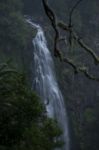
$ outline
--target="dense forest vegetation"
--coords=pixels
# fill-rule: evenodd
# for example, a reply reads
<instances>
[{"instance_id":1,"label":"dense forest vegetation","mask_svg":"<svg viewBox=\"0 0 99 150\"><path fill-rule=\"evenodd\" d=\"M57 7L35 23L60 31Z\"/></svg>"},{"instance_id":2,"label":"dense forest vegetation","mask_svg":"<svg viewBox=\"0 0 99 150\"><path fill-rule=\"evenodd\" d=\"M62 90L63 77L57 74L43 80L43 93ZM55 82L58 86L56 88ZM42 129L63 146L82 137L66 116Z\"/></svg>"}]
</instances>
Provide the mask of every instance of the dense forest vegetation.
<instances>
[{"instance_id":1,"label":"dense forest vegetation","mask_svg":"<svg viewBox=\"0 0 99 150\"><path fill-rule=\"evenodd\" d=\"M43 5L41 0L23 0L25 1L17 0L0 0L0 149L3 150L47 150L51 150L58 146L62 146L63 142L61 141L55 141L62 133L61 129L58 127L57 122L51 119L47 118L46 114L46 110L41 102L39 97L31 90L31 77L33 73L31 69L32 65L33 54L32 49L32 39L36 34L36 30L30 27L26 22L24 18L24 14L30 15L37 22L41 24L44 29L46 36L48 40L50 48L52 52L53 46L53 41L52 34L54 37L54 32L50 23L44 11ZM71 147L72 150L99 150L99 141L98 143L99 135L99 91L98 93L99 86L99 82L88 79L81 73L75 75L73 68L67 64L59 61L58 59L54 58L57 75L57 78L63 93L66 100L65 102L68 110L68 115L70 119ZM88 0L82 2L76 10L73 16L73 26L75 30L79 34L81 39L84 39L89 46L93 48L98 56L99 52L98 50L99 46L99 33L98 29L99 25L98 20L99 11L97 6L99 5L99 1ZM78 63L82 64L89 66L90 72L94 75L98 77L99 76L98 65L95 65L92 57L80 48L74 40L71 50L68 44L64 47L62 42L61 46L63 50L63 54L67 55L78 64ZM73 5L75 0L62 0L64 1L56 0L50 0L49 3L51 7L54 11L58 21L58 19L68 22L68 18L70 9ZM68 42L68 34L66 39Z\"/></svg>"},{"instance_id":2,"label":"dense forest vegetation","mask_svg":"<svg viewBox=\"0 0 99 150\"><path fill-rule=\"evenodd\" d=\"M51 119L48 119L46 115L46 111L43 105L40 101L38 96L28 87L24 76L16 71L15 69L11 69L7 64L1 64L0 67L0 149L3 150L15 149L16 150L26 150L30 149L45 150L50 150L58 146L58 147L63 145L62 141L54 141L54 137L55 138L57 139L62 132L55 121Z\"/></svg>"}]
</instances>

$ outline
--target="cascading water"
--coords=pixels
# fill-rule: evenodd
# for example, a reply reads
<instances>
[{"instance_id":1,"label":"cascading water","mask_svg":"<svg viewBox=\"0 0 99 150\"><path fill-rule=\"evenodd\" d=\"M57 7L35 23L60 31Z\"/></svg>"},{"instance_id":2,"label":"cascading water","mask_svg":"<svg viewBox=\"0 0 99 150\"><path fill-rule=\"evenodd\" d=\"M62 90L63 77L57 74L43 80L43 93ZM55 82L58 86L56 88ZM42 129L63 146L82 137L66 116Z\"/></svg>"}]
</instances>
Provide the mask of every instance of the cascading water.
<instances>
[{"instance_id":1,"label":"cascading water","mask_svg":"<svg viewBox=\"0 0 99 150\"><path fill-rule=\"evenodd\" d=\"M44 105L45 104L47 111L49 117L55 118L58 122L63 131L63 135L62 138L65 143L64 147L60 150L69 150L69 138L68 123L67 116L65 108L64 100L60 90L57 82L56 79L54 72L54 67L52 57L49 50L47 46L47 42L45 38L44 33L41 27L40 26L33 23L29 20L26 21L32 25L32 26L37 28L37 34L35 38L33 39L34 53L34 73L35 73L33 81L33 87L37 92L40 96L43 101Z\"/></svg>"}]
</instances>

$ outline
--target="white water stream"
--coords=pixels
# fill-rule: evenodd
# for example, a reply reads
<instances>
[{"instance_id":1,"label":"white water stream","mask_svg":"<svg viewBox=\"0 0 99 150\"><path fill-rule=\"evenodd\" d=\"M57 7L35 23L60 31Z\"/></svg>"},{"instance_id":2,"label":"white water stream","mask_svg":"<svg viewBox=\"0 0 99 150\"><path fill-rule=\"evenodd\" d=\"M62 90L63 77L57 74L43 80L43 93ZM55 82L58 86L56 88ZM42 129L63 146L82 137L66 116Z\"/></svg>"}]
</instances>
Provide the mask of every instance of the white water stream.
<instances>
[{"instance_id":1,"label":"white water stream","mask_svg":"<svg viewBox=\"0 0 99 150\"><path fill-rule=\"evenodd\" d=\"M52 57L50 52L47 46L47 42L43 31L42 28L29 20L26 21L38 30L35 38L33 39L34 53L34 72L33 87L37 92L41 98L46 107L47 111L49 117L55 118L58 122L63 131L62 139L65 143L64 147L60 149L63 150L69 150L69 146L70 140L69 135L68 122L66 110L63 97L58 85L55 75L54 70L54 65Z\"/></svg>"}]
</instances>

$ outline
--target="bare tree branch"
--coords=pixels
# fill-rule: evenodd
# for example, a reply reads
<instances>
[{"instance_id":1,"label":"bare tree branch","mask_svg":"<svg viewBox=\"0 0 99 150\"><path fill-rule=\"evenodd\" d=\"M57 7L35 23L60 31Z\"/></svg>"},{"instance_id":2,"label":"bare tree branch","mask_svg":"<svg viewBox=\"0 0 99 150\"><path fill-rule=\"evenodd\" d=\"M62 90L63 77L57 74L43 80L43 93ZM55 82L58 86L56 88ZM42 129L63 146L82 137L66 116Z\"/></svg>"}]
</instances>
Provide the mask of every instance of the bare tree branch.
<instances>
[{"instance_id":1,"label":"bare tree branch","mask_svg":"<svg viewBox=\"0 0 99 150\"><path fill-rule=\"evenodd\" d=\"M82 66L79 67L77 66L76 65L71 59L65 57L63 60L64 62L68 64L74 69L74 73L76 74L80 72L82 72L87 78L91 80L98 81L99 83L99 78L98 78L94 76L90 73L89 72L87 68L88 67Z\"/></svg>"},{"instance_id":2,"label":"bare tree branch","mask_svg":"<svg viewBox=\"0 0 99 150\"><path fill-rule=\"evenodd\" d=\"M59 33L56 23L56 18L52 10L48 5L47 0L42 0L45 12L51 22L53 28L55 32L54 43L54 54L57 58L58 55L60 55L57 49L57 42L59 38Z\"/></svg>"},{"instance_id":3,"label":"bare tree branch","mask_svg":"<svg viewBox=\"0 0 99 150\"><path fill-rule=\"evenodd\" d=\"M87 78L92 80L97 81L99 82L99 78L98 78L94 76L89 73L87 68L80 67L79 70L84 73L84 74Z\"/></svg>"},{"instance_id":4,"label":"bare tree branch","mask_svg":"<svg viewBox=\"0 0 99 150\"><path fill-rule=\"evenodd\" d=\"M95 64L98 64L99 62L99 58L92 49L85 44L74 31L71 25L71 21L72 15L74 11L79 4L82 0L78 0L76 4L73 7L70 12L70 18L69 25L62 23L64 22L58 22L57 24L56 17L53 11L49 6L47 2L47 0L42 0L45 12L51 22L53 28L55 32L54 43L54 53L55 57L57 57L62 61L68 64L73 68L75 73L79 73L80 72L84 73L84 75L88 78L92 80L99 81L99 79L95 77L89 73L87 68L85 67L80 66L82 67L80 67L76 65L73 61L65 56L64 58L63 55L59 48L58 47L58 42L62 41L60 40L64 40L66 39L61 39L59 34L59 30L58 27L59 27L67 32L68 32L73 35L72 36L70 35L70 43L72 39L71 39L73 37L83 49L84 49L89 53L90 53L95 61Z\"/></svg>"},{"instance_id":5,"label":"bare tree branch","mask_svg":"<svg viewBox=\"0 0 99 150\"><path fill-rule=\"evenodd\" d=\"M71 29L72 31L72 36L78 43L81 47L89 53L90 53L94 60L96 65L99 64L99 56L97 56L95 52L94 53L94 49L93 51L90 47L86 46L88 45L84 43L83 40L81 40L77 34L73 31L74 30L70 28L66 25L64 24L66 23L60 22L58 24L59 27L66 31L70 32Z\"/></svg>"},{"instance_id":6,"label":"bare tree branch","mask_svg":"<svg viewBox=\"0 0 99 150\"><path fill-rule=\"evenodd\" d=\"M75 10L82 0L78 0L72 8L69 15L69 23L68 27L71 28L72 28L72 16ZM72 30L70 30L69 35L69 41L71 47L72 41Z\"/></svg>"},{"instance_id":7,"label":"bare tree branch","mask_svg":"<svg viewBox=\"0 0 99 150\"><path fill-rule=\"evenodd\" d=\"M74 69L74 73L77 74L78 73L78 69L76 65L71 59L65 57L64 56L63 61L68 64Z\"/></svg>"},{"instance_id":8,"label":"bare tree branch","mask_svg":"<svg viewBox=\"0 0 99 150\"><path fill-rule=\"evenodd\" d=\"M82 72L87 78L91 80L98 81L99 83L99 78L98 78L94 76L90 73L89 73L88 69L84 66L79 66L81 67L76 66L76 65L73 61L68 58L64 58L63 61L70 65L74 70L75 75L76 74L80 72Z\"/></svg>"}]
</instances>

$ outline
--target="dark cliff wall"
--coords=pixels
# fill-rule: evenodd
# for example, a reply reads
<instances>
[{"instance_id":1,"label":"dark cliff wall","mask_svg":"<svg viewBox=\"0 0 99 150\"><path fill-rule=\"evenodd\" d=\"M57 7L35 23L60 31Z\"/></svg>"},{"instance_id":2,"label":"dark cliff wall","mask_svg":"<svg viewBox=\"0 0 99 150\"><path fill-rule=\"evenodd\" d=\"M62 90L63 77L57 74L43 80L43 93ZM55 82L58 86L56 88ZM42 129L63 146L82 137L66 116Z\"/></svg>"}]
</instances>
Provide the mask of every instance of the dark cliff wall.
<instances>
[{"instance_id":1,"label":"dark cliff wall","mask_svg":"<svg viewBox=\"0 0 99 150\"><path fill-rule=\"evenodd\" d=\"M82 74L77 74L75 75L73 70L70 66L63 63L60 63L59 60L55 59L55 69L56 67L57 77L66 101L66 105L68 109L69 115L71 119L70 119L72 123L72 128L74 132L76 139L78 147L74 148L76 149L87 150L87 149L94 150L98 149L98 144L97 140L99 133L97 127L99 123L98 117L99 115L98 109L97 109L99 105L98 101L99 97L98 91L99 87L99 83L95 81L92 81L88 79ZM99 13L98 7L99 5L99 1L97 0L91 0L85 1L83 0L81 3L74 12L72 20L74 29L85 42L87 44L92 48L93 48L97 55L99 54L98 47L99 49L99 30L98 32L99 23L98 19ZM25 6L25 12L33 16L34 14L34 20L35 20L42 25L48 40L48 44L52 52L53 44L53 38L54 34L50 24L44 13L44 11L42 5L41 0L33 1L29 0L31 1L28 1L28 6L29 7ZM99 67L94 65L94 62L90 54L87 53L76 44L75 44L72 49L70 52L67 44L67 47L62 46L64 50L64 54L71 56L72 59L78 63L82 64L82 63L88 67L89 65L89 71L94 75L99 76ZM57 18L58 19L63 20L68 23L68 17L70 10L74 4L76 0L66 0L62 1L58 0L49 0L49 4L53 9L56 14ZM24 4L27 4L26 0ZM40 13L41 15L38 14ZM68 38L67 41L68 43ZM53 56L53 51L52 54Z\"/></svg>"}]
</instances>

